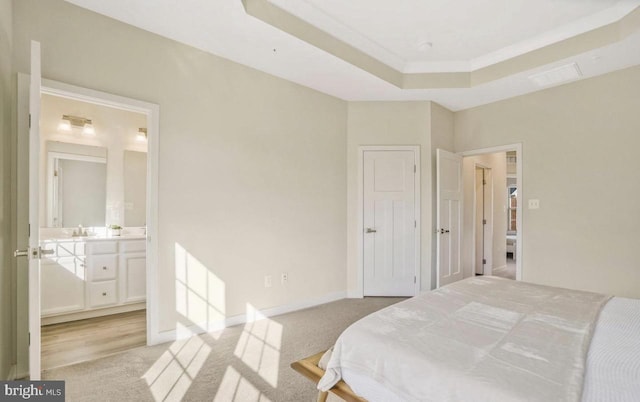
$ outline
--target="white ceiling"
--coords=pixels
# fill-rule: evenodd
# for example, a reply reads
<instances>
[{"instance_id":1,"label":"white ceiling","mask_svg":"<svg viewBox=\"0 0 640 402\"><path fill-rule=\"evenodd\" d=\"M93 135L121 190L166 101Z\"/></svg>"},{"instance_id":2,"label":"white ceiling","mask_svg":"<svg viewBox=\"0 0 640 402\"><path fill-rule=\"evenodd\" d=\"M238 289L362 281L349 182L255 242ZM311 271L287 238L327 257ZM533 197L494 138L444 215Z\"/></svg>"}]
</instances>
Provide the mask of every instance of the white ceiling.
<instances>
[{"instance_id":1,"label":"white ceiling","mask_svg":"<svg viewBox=\"0 0 640 402\"><path fill-rule=\"evenodd\" d=\"M290 7L289 12L322 29L319 19L334 27L327 32L394 67L393 60L403 66L402 71L430 71L436 66L474 67L473 63L494 63L536 48L615 20L640 4L640 0L459 0L454 3L446 0L349 0L271 0L275 5ZM585 78L640 64L640 33L636 33L615 44L471 88L403 90L379 78L258 19L247 15L240 0L66 0L72 3L146 30L294 82L346 100L433 100L453 110L459 110L539 90L527 77L536 73L571 62L577 62ZM425 52L416 51L416 42L423 39L433 43L433 47ZM315 11L304 15L290 4L302 4ZM371 49L380 47L392 55L388 61ZM461 16L455 11L465 6L473 7L474 11ZM434 24L423 23L430 29L421 28L421 17ZM412 19L411 24L402 23L402 17ZM402 28L396 35L393 25ZM506 29L509 34L501 35L502 29ZM392 4L398 7L394 10L387 7ZM340 21L331 15L340 15ZM357 41L369 43L368 47Z\"/></svg>"},{"instance_id":2,"label":"white ceiling","mask_svg":"<svg viewBox=\"0 0 640 402\"><path fill-rule=\"evenodd\" d=\"M409 0L269 0L270 2L403 72L466 71L478 69L556 42L618 20L638 5L636 1L600 0L576 0L572 1L544 0L531 1L527 0L431 0L427 1Z\"/></svg>"}]
</instances>

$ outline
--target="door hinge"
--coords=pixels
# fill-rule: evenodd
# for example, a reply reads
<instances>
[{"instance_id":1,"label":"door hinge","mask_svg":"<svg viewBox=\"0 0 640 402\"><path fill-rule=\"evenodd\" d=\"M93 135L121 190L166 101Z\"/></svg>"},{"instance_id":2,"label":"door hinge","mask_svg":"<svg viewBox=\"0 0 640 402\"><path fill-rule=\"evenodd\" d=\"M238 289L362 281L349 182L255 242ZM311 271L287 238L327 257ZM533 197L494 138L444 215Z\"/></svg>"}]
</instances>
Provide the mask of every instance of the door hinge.
<instances>
[{"instance_id":1,"label":"door hinge","mask_svg":"<svg viewBox=\"0 0 640 402\"><path fill-rule=\"evenodd\" d=\"M486 180L483 179L483 183L481 184L486 185L487 184Z\"/></svg>"},{"instance_id":2,"label":"door hinge","mask_svg":"<svg viewBox=\"0 0 640 402\"><path fill-rule=\"evenodd\" d=\"M53 175L54 177L58 177L58 170L54 170L54 174Z\"/></svg>"},{"instance_id":3,"label":"door hinge","mask_svg":"<svg viewBox=\"0 0 640 402\"><path fill-rule=\"evenodd\" d=\"M28 237L30 237L31 236L30 231L30 224L28 224Z\"/></svg>"},{"instance_id":4,"label":"door hinge","mask_svg":"<svg viewBox=\"0 0 640 402\"><path fill-rule=\"evenodd\" d=\"M486 263L486 259L483 259L482 262L484 266Z\"/></svg>"},{"instance_id":5,"label":"door hinge","mask_svg":"<svg viewBox=\"0 0 640 402\"><path fill-rule=\"evenodd\" d=\"M418 277L414 276L414 285L417 281L417 278Z\"/></svg>"},{"instance_id":6,"label":"door hinge","mask_svg":"<svg viewBox=\"0 0 640 402\"><path fill-rule=\"evenodd\" d=\"M414 165L414 173L418 172L417 171L417 168L415 164Z\"/></svg>"},{"instance_id":7,"label":"door hinge","mask_svg":"<svg viewBox=\"0 0 640 402\"><path fill-rule=\"evenodd\" d=\"M487 220L485 219L483 219L483 223L482 221L483 225L485 225L487 224Z\"/></svg>"},{"instance_id":8,"label":"door hinge","mask_svg":"<svg viewBox=\"0 0 640 402\"><path fill-rule=\"evenodd\" d=\"M29 125L28 123L29 128L31 128L31 114L29 114L29 123L28 121Z\"/></svg>"},{"instance_id":9,"label":"door hinge","mask_svg":"<svg viewBox=\"0 0 640 402\"><path fill-rule=\"evenodd\" d=\"M417 228L417 222L418 221L414 220L414 228Z\"/></svg>"},{"instance_id":10,"label":"door hinge","mask_svg":"<svg viewBox=\"0 0 640 402\"><path fill-rule=\"evenodd\" d=\"M28 336L28 344L30 347L31 343L31 334L29 331Z\"/></svg>"}]
</instances>

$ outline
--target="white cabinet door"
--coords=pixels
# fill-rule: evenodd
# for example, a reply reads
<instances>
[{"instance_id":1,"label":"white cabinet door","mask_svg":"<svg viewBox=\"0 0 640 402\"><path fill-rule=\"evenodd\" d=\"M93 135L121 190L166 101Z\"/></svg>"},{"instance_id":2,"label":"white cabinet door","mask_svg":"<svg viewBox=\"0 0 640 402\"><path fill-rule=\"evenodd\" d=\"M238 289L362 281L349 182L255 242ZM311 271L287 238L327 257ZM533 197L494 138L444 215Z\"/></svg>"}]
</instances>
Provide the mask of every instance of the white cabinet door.
<instances>
[{"instance_id":1,"label":"white cabinet door","mask_svg":"<svg viewBox=\"0 0 640 402\"><path fill-rule=\"evenodd\" d=\"M121 255L120 288L121 303L129 303L146 301L146 253L142 252L136 253L126 253Z\"/></svg>"},{"instance_id":2,"label":"white cabinet door","mask_svg":"<svg viewBox=\"0 0 640 402\"><path fill-rule=\"evenodd\" d=\"M56 314L81 310L85 308L85 263L84 258L72 257L63 257L54 259L43 259L41 265L41 315L47 315Z\"/></svg>"}]
</instances>

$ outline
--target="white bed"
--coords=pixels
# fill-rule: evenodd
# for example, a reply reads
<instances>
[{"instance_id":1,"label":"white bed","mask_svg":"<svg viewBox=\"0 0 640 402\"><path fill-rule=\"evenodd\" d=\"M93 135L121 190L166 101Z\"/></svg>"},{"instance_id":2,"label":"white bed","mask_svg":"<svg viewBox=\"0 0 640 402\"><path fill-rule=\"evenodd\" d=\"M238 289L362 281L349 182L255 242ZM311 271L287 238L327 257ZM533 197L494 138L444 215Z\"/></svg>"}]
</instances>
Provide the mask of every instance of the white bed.
<instances>
[{"instance_id":1,"label":"white bed","mask_svg":"<svg viewBox=\"0 0 640 402\"><path fill-rule=\"evenodd\" d=\"M620 298L614 298L605 303L597 319L590 343L585 343L588 347L581 400L585 402L606 402L610 401L623 402L640 401L640 300ZM383 385L369 375L351 367L341 367L341 377L356 394L372 402L379 401L390 402L412 400L405 395L401 396L391 390L389 383ZM447 400L466 400L453 397ZM395 340L389 340L390 344Z\"/></svg>"}]
</instances>

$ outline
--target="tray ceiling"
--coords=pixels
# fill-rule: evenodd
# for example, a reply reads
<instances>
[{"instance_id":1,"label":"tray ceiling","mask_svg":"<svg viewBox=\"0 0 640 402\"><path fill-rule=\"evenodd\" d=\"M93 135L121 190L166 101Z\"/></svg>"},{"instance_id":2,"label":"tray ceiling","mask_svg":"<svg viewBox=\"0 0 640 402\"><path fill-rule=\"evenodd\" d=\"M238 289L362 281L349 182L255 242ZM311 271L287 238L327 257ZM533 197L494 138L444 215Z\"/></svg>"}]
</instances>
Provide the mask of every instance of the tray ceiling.
<instances>
[{"instance_id":1,"label":"tray ceiling","mask_svg":"<svg viewBox=\"0 0 640 402\"><path fill-rule=\"evenodd\" d=\"M581 75L568 80L581 79L640 64L640 1L588 0L459 0L455 2L443 0L349 0L153 0L66 0L72 3L123 22L345 100L433 100L453 110L459 110L539 90L544 87L529 78L574 62ZM552 86L567 82L550 80Z\"/></svg>"}]
</instances>

